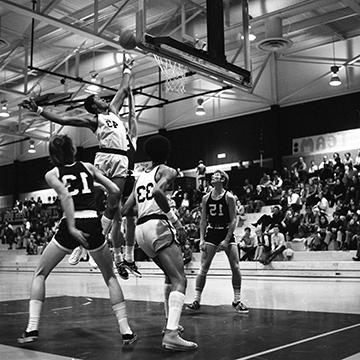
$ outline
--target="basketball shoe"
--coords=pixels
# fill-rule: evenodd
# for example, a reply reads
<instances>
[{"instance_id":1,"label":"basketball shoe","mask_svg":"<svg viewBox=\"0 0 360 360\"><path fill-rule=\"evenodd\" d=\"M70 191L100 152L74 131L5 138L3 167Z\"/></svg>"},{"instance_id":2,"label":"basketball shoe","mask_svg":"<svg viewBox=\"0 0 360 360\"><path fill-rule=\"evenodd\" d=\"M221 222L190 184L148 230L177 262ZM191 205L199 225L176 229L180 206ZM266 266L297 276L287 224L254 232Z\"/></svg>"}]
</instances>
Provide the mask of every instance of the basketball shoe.
<instances>
[{"instance_id":1,"label":"basketball shoe","mask_svg":"<svg viewBox=\"0 0 360 360\"><path fill-rule=\"evenodd\" d=\"M79 246L75 248L71 254L68 259L68 263L71 265L77 265L80 261L82 255L83 249L81 246Z\"/></svg>"},{"instance_id":2,"label":"basketball shoe","mask_svg":"<svg viewBox=\"0 0 360 360\"><path fill-rule=\"evenodd\" d=\"M186 309L187 307L188 309L196 311L200 309L200 305L198 301L194 300L196 301L194 301L190 304L186 305Z\"/></svg>"},{"instance_id":3,"label":"basketball shoe","mask_svg":"<svg viewBox=\"0 0 360 360\"><path fill-rule=\"evenodd\" d=\"M133 343L137 340L137 335L134 333L130 334L126 334L122 335L122 339L123 345L129 345Z\"/></svg>"},{"instance_id":4,"label":"basketball shoe","mask_svg":"<svg viewBox=\"0 0 360 360\"><path fill-rule=\"evenodd\" d=\"M134 261L132 262L128 262L128 261L124 259L123 263L122 261L122 266L127 270L128 270L135 276L141 278L142 276L142 275L138 269L138 268Z\"/></svg>"},{"instance_id":5,"label":"basketball shoe","mask_svg":"<svg viewBox=\"0 0 360 360\"><path fill-rule=\"evenodd\" d=\"M198 348L198 346L195 342L184 340L179 334L178 330L170 330L166 329L163 338L162 343L162 347L167 350L176 351L189 351L194 350Z\"/></svg>"},{"instance_id":6,"label":"basketball shoe","mask_svg":"<svg viewBox=\"0 0 360 360\"><path fill-rule=\"evenodd\" d=\"M123 262L121 261L117 261L116 263L115 261L115 266L119 275L122 279L127 280L129 277L129 275L126 269L123 265Z\"/></svg>"},{"instance_id":7,"label":"basketball shoe","mask_svg":"<svg viewBox=\"0 0 360 360\"><path fill-rule=\"evenodd\" d=\"M23 333L17 340L18 343L21 344L29 343L37 341L39 337L39 333L38 330L34 330L29 332L25 331Z\"/></svg>"},{"instance_id":8,"label":"basketball shoe","mask_svg":"<svg viewBox=\"0 0 360 360\"><path fill-rule=\"evenodd\" d=\"M237 313L241 313L244 314L249 313L249 309L240 301L236 302L233 302L232 305L235 310Z\"/></svg>"}]
</instances>

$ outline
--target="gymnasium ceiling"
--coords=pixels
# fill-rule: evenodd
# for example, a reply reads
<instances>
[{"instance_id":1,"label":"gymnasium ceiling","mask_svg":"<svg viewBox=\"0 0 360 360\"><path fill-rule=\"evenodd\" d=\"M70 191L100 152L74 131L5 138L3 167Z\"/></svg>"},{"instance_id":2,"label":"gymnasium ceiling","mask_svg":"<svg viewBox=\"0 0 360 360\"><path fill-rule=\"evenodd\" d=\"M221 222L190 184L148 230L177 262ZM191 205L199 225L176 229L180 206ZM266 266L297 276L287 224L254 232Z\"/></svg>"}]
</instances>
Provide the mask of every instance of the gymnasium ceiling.
<instances>
[{"instance_id":1,"label":"gymnasium ceiling","mask_svg":"<svg viewBox=\"0 0 360 360\"><path fill-rule=\"evenodd\" d=\"M250 54L253 86L251 90L233 88L220 91L224 84L205 77L196 75L186 78L186 100L175 102L162 107L155 107L138 112L139 134L144 135L156 132L161 128L169 130L269 109L271 105L287 106L298 103L360 91L360 0L249 0L250 33L256 34L256 40L250 43ZM7 118L0 118L0 165L45 155L46 151L46 141L52 133L72 131L77 145L86 147L96 145L96 138L86 129L69 130L48 122L18 107L19 103L32 94L56 93L71 100L84 99L88 94L84 91L87 84L69 79L77 77L90 82L92 72L97 72L102 85L116 89L121 79L122 48L118 43L120 29L135 30L135 17L140 0L75 0L39 0L35 2L28 0L0 0L0 102L7 103L11 116ZM200 43L206 41L205 0L145 0L148 32L154 35L170 35L180 40L199 39ZM227 60L244 68L244 50L241 1L224 0L225 16L225 48ZM156 105L160 86L147 86L159 80L158 66L151 55L138 51L130 51L135 58L133 88L143 87L147 95L136 94L137 107ZM261 41L268 38L267 25L276 16L282 19L282 37L292 41L291 46L279 52L259 50L258 46ZM48 107L53 111L83 116L85 111L80 107L70 108L69 104ZM337 87L328 86L331 74L330 67L335 64L340 67L338 74L343 84ZM198 97L194 95L214 91L203 96L206 116L200 117L195 115ZM30 69L31 65L36 68L69 76L63 84L61 77ZM29 139L34 140L38 150L36 154L27 154ZM178 99L180 95L175 93L166 93L162 87L162 96L170 100ZM101 95L110 95L115 92L104 89ZM33 19L33 48L31 45Z\"/></svg>"}]
</instances>

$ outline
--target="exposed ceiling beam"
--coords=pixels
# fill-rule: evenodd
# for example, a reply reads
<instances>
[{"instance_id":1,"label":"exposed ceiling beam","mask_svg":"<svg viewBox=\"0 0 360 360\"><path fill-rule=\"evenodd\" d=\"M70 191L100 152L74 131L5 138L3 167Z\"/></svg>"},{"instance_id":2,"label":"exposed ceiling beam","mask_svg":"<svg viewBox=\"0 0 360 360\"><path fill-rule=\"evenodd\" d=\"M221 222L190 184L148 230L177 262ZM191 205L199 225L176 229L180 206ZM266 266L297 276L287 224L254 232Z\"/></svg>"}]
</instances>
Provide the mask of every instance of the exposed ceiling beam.
<instances>
[{"instance_id":1,"label":"exposed ceiling beam","mask_svg":"<svg viewBox=\"0 0 360 360\"><path fill-rule=\"evenodd\" d=\"M106 37L101 36L89 31L72 25L60 20L56 19L45 14L40 14L33 11L25 7L11 2L7 0L2 0L1 3L4 8L11 11L24 16L30 17L37 20L47 23L56 27L70 32L91 40L102 42L104 44L120 50L124 50L119 43Z\"/></svg>"}]
</instances>

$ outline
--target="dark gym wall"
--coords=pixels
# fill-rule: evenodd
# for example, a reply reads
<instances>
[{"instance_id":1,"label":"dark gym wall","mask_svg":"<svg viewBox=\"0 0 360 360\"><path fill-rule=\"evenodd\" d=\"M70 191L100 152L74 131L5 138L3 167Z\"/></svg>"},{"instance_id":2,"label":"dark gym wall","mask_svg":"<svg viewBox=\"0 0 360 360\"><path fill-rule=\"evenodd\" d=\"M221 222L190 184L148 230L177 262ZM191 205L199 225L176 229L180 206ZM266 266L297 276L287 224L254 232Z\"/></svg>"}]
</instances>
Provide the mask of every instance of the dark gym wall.
<instances>
[{"instance_id":1,"label":"dark gym wall","mask_svg":"<svg viewBox=\"0 0 360 360\"><path fill-rule=\"evenodd\" d=\"M357 128L360 126L360 93L353 94L282 108L274 106L268 111L190 127L172 131L164 132L172 144L172 152L168 163L172 166L187 169L195 168L199 159L210 165L234 162L241 160L259 159L259 153L262 149L264 158L274 158L275 168L279 165L282 156L292 154L292 138L314 135ZM50 167L48 157L0 167L0 195L14 194L47 188L43 178L44 174ZM96 147L87 149L78 149L79 158L84 161L92 162L96 151ZM143 144L147 137L141 137L138 142L138 149L136 161L143 161L147 160L143 150ZM225 159L217 159L216 154L224 152L228 155Z\"/></svg>"}]
</instances>

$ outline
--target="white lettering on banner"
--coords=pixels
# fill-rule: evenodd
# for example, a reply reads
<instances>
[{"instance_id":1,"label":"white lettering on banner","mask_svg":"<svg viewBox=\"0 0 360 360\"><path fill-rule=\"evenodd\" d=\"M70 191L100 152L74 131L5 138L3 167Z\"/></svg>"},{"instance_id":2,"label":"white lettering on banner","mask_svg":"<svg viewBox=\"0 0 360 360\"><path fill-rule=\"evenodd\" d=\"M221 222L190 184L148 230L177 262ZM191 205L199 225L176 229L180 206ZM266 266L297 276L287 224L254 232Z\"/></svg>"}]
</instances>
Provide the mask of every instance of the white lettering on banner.
<instances>
[{"instance_id":1,"label":"white lettering on banner","mask_svg":"<svg viewBox=\"0 0 360 360\"><path fill-rule=\"evenodd\" d=\"M293 139L291 144L293 145L292 150L293 155L313 155L331 152L336 152L356 149L360 148L360 129L353 129L344 131L325 134Z\"/></svg>"}]
</instances>

